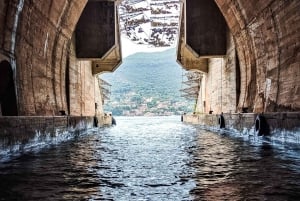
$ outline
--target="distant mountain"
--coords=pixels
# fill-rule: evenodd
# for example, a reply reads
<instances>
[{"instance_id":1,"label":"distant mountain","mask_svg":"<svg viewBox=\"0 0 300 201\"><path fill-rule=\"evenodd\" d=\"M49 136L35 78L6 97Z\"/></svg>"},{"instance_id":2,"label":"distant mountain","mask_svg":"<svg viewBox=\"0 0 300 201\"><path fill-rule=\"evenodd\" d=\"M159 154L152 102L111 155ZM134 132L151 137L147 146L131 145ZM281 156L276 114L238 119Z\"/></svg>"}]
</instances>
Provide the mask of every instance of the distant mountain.
<instances>
[{"instance_id":1,"label":"distant mountain","mask_svg":"<svg viewBox=\"0 0 300 201\"><path fill-rule=\"evenodd\" d=\"M101 78L108 82L112 85L110 100L105 103L105 111L112 111L114 115L169 115L180 114L192 111L193 105L193 101L188 101L180 96L180 92L182 79L183 69L176 62L176 52L174 48L162 52L142 53L137 53L128 57L123 60L123 64L113 73L108 73L101 75Z\"/></svg>"},{"instance_id":2,"label":"distant mountain","mask_svg":"<svg viewBox=\"0 0 300 201\"><path fill-rule=\"evenodd\" d=\"M105 102L104 107L105 111L111 111L115 115L178 115L184 112L191 112L195 104L193 101L182 98L180 92L182 81L183 70L176 62L176 50L174 48L162 52L142 53L137 53L123 59L123 64L114 73L101 75L101 78L108 82L112 85L110 100ZM179 0L124 0L119 7L120 19L120 28L122 37L126 37L134 43L143 45L142 49L146 47L174 47L176 43L177 39L180 7ZM130 43L127 48L134 48ZM125 52L127 47L122 45Z\"/></svg>"}]
</instances>

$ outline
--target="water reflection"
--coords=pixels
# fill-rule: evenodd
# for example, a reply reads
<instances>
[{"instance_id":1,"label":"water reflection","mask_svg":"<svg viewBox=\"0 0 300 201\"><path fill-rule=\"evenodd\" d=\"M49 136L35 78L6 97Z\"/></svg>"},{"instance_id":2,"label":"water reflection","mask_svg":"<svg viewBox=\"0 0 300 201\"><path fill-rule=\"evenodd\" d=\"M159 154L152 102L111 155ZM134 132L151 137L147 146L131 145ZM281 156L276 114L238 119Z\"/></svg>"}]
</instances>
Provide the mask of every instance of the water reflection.
<instances>
[{"instance_id":1,"label":"water reflection","mask_svg":"<svg viewBox=\"0 0 300 201\"><path fill-rule=\"evenodd\" d=\"M256 147L250 146L247 143L235 141L229 138L206 132L198 136L197 145L198 149L193 152L194 161L191 166L196 167L196 174L194 179L197 181L197 185L191 192L196 200L285 200L297 200L300 195L300 176L298 172L294 172L288 164L292 161L286 160L282 160L282 153L274 151L273 147L268 143L264 143ZM294 162L300 159L296 157L293 162Z\"/></svg>"},{"instance_id":2,"label":"water reflection","mask_svg":"<svg viewBox=\"0 0 300 201\"><path fill-rule=\"evenodd\" d=\"M127 118L117 118L118 123L115 127L92 131L88 134L62 144L54 146L36 153L30 153L14 160L0 164L0 200L113 200L117 201L128 200L170 200L174 201L203 200L297 200L300 195L300 168L299 154L287 154L287 150L274 147L269 143L253 144L227 136L201 130L189 125L182 124L177 117L159 117L147 118L143 117Z\"/></svg>"},{"instance_id":3,"label":"water reflection","mask_svg":"<svg viewBox=\"0 0 300 201\"><path fill-rule=\"evenodd\" d=\"M240 200L240 191L239 186L232 183L232 174L235 168L235 164L239 161L239 157L236 151L236 144L232 141L231 141L226 137L213 134L209 132L201 131L201 134L197 136L196 140L197 144L196 148L193 154L194 162L190 165L195 168L195 175L193 178L197 183L196 187L190 192L194 195L195 200L201 199L202 200L225 200L230 198L230 200Z\"/></svg>"}]
</instances>

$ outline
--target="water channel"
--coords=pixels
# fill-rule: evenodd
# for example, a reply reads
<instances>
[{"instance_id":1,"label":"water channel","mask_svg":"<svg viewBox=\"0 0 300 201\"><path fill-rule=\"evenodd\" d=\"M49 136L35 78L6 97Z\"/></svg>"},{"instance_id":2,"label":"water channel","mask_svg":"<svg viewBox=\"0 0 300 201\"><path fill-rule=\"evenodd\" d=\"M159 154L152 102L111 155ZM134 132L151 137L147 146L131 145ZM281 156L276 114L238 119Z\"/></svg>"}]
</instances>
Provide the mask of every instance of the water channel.
<instances>
[{"instance_id":1,"label":"water channel","mask_svg":"<svg viewBox=\"0 0 300 201\"><path fill-rule=\"evenodd\" d=\"M180 117L116 117L117 125L113 127L103 128L92 130L85 134L65 142L47 147L38 151L30 152L5 162L0 163L0 200L75 200L154 201L231 200L300 200L300 150L285 147L272 144L259 139L255 142L232 136L202 130L196 126L180 123Z\"/></svg>"}]
</instances>

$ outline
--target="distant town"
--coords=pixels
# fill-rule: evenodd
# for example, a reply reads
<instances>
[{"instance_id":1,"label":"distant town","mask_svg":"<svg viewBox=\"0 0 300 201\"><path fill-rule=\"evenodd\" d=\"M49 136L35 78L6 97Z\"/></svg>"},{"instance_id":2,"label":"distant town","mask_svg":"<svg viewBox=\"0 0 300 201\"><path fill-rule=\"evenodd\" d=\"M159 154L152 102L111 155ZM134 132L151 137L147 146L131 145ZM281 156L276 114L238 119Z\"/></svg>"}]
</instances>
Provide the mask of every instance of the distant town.
<instances>
[{"instance_id":1,"label":"distant town","mask_svg":"<svg viewBox=\"0 0 300 201\"><path fill-rule=\"evenodd\" d=\"M166 100L155 98L150 97L149 99L148 97L142 98L137 98L136 94L132 93L128 94L127 95L127 99L125 96L122 101L120 100L115 100L109 103L109 107L111 108L112 112L114 115L129 116L163 116L176 115L180 115L187 111L191 109L192 108L188 108L186 102L170 100Z\"/></svg>"}]
</instances>

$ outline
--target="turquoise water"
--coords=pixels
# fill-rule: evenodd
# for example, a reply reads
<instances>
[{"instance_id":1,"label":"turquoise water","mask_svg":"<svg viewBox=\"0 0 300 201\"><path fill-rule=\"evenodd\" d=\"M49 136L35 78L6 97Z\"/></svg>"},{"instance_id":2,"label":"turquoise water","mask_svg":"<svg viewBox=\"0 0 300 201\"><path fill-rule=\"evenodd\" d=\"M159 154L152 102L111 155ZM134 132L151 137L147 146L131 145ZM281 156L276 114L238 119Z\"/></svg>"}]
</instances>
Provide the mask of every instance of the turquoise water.
<instances>
[{"instance_id":1,"label":"turquoise water","mask_svg":"<svg viewBox=\"0 0 300 201\"><path fill-rule=\"evenodd\" d=\"M300 151L292 151L266 143L253 143L238 138L202 130L194 126L182 123L179 116L171 117L116 117L117 125L113 127L102 128L98 130L92 130L88 133L62 143L58 144L33 152L29 152L19 157L0 164L0 200L114 200L118 201L137 200L165 201L200 200L299 200L300 194Z\"/></svg>"}]
</instances>

